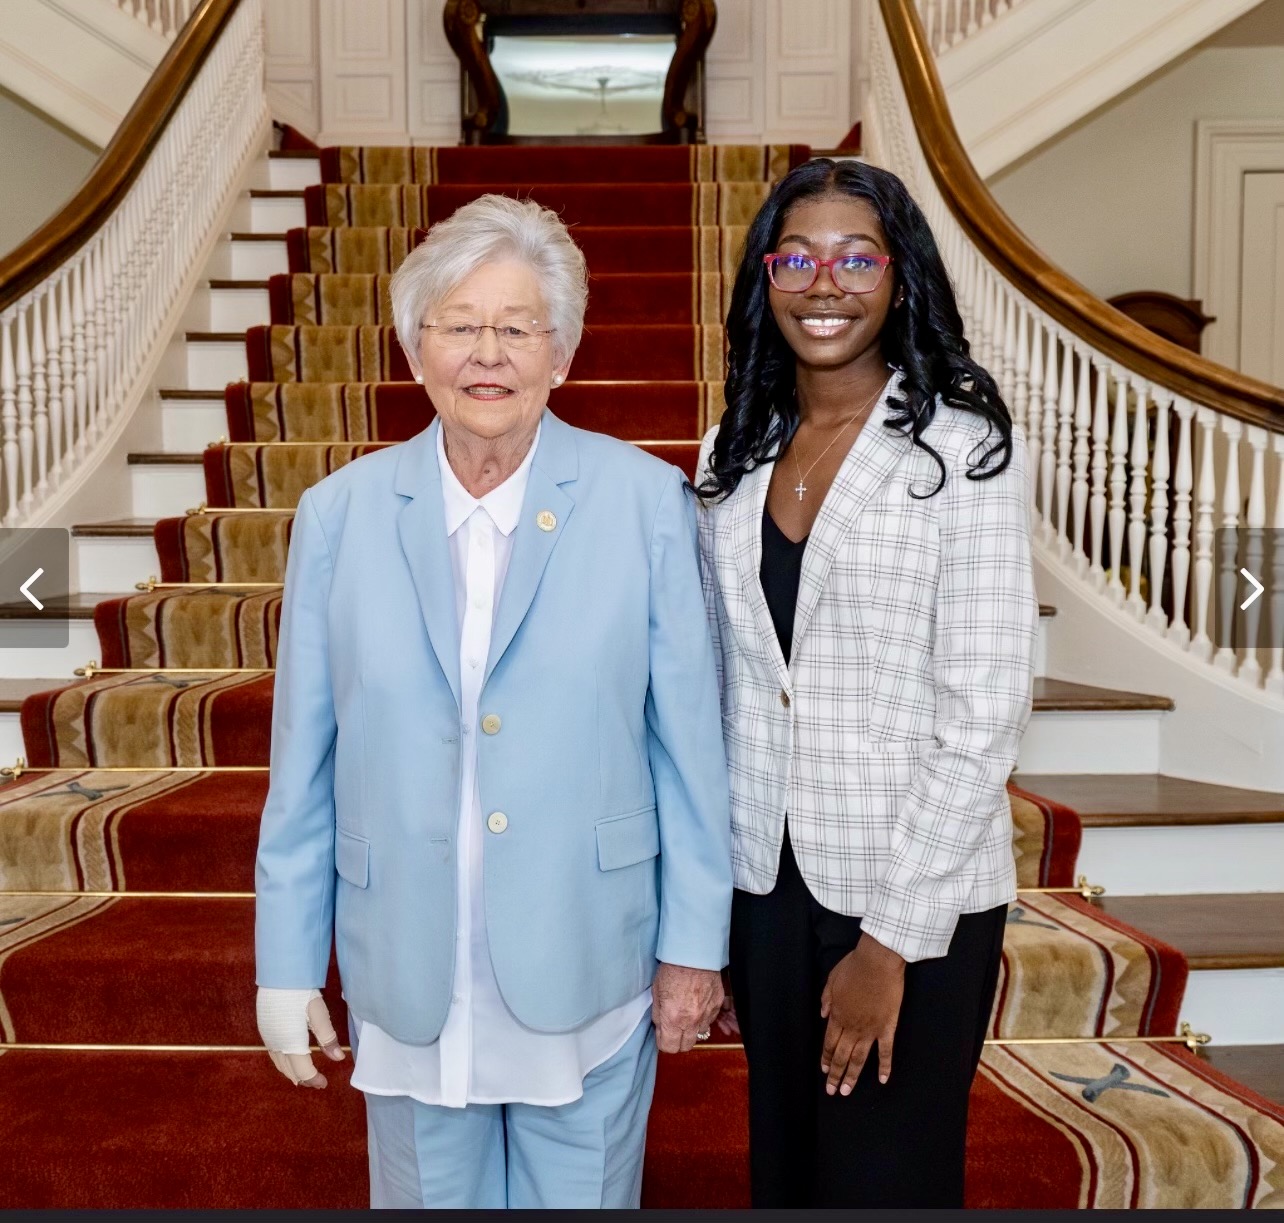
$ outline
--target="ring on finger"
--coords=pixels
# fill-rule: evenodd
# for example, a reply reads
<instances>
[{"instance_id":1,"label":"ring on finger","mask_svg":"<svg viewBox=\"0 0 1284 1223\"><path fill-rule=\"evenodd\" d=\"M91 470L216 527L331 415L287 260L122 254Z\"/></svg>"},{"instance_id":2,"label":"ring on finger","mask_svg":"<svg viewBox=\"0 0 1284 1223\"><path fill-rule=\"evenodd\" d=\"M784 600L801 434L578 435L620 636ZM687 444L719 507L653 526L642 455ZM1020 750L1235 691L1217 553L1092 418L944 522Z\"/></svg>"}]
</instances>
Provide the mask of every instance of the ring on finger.
<instances>
[{"instance_id":1,"label":"ring on finger","mask_svg":"<svg viewBox=\"0 0 1284 1223\"><path fill-rule=\"evenodd\" d=\"M705 1029L695 1034L695 1040L698 1042L705 1042L709 1040L711 1036L711 1032L709 1029Z\"/></svg>"}]
</instances>

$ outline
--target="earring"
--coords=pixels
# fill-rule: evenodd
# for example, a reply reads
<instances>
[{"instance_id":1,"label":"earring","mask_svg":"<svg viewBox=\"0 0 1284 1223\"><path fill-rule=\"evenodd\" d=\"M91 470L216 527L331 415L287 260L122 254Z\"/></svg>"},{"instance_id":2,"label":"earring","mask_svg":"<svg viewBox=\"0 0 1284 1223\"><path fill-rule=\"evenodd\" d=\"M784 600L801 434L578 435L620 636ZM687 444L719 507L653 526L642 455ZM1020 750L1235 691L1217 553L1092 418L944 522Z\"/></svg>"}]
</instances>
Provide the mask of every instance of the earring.
<instances>
[{"instance_id":1,"label":"earring","mask_svg":"<svg viewBox=\"0 0 1284 1223\"><path fill-rule=\"evenodd\" d=\"M563 376L559 374L553 376L552 382L553 386L560 386L563 381Z\"/></svg>"},{"instance_id":2,"label":"earring","mask_svg":"<svg viewBox=\"0 0 1284 1223\"><path fill-rule=\"evenodd\" d=\"M423 377L422 373L415 375L415 381L420 384L424 383L423 382Z\"/></svg>"}]
</instances>

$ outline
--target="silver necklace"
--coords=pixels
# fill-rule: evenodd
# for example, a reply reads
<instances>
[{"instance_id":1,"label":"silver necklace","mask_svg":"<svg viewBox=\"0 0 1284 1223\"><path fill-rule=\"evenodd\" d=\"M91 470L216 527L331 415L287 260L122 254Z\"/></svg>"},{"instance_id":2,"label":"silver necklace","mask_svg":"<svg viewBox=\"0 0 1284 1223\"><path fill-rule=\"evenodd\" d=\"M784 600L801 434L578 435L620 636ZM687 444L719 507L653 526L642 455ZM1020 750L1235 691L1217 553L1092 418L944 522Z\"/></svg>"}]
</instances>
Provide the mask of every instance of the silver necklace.
<instances>
[{"instance_id":1,"label":"silver necklace","mask_svg":"<svg viewBox=\"0 0 1284 1223\"><path fill-rule=\"evenodd\" d=\"M828 444L804 471L799 462L795 445L790 447L799 477L799 482L794 490L801 503L808 489L804 481L814 468L852 424L875 404L886 386L886 381L866 403L844 423Z\"/></svg>"}]
</instances>

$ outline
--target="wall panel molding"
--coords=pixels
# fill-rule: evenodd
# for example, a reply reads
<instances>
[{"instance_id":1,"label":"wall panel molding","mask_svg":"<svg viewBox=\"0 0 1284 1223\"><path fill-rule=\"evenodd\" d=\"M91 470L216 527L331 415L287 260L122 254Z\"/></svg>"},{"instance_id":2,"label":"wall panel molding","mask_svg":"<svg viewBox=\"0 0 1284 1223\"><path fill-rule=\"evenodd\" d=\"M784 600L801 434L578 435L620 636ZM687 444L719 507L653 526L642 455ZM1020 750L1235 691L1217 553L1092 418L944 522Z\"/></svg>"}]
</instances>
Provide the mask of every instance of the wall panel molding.
<instances>
[{"instance_id":1,"label":"wall panel molding","mask_svg":"<svg viewBox=\"0 0 1284 1223\"><path fill-rule=\"evenodd\" d=\"M1196 132L1193 295L1202 301L1204 313L1215 316L1203 333L1202 355L1234 369L1240 368L1240 310L1243 231L1244 175L1253 172L1284 171L1284 121L1263 119L1197 121Z\"/></svg>"}]
</instances>

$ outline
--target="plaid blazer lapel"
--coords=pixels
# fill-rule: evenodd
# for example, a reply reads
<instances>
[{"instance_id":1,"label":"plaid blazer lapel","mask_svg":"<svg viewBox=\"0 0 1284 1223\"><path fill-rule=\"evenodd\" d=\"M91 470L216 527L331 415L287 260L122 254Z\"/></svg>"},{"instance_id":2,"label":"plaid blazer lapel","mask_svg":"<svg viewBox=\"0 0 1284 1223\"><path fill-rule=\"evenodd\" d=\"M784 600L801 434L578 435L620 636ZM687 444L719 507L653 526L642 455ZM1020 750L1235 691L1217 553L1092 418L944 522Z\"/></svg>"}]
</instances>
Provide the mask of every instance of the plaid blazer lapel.
<instances>
[{"instance_id":1,"label":"plaid blazer lapel","mask_svg":"<svg viewBox=\"0 0 1284 1223\"><path fill-rule=\"evenodd\" d=\"M761 643L764 656L775 669L782 685L789 685L789 675L762 588L760 574L762 558L762 525L766 499L774 462L767 462L760 465L743 478L732 499L732 528L735 552L742 596L749 608L756 631L752 637Z\"/></svg>"},{"instance_id":2,"label":"plaid blazer lapel","mask_svg":"<svg viewBox=\"0 0 1284 1223\"><path fill-rule=\"evenodd\" d=\"M844 460L815 521L804 553L793 633L793 656L798 658L800 644L812 619L834 558L847 541L855 518L891 475L912 443L904 434L885 428L887 394L894 393L899 380L893 377Z\"/></svg>"}]
</instances>

